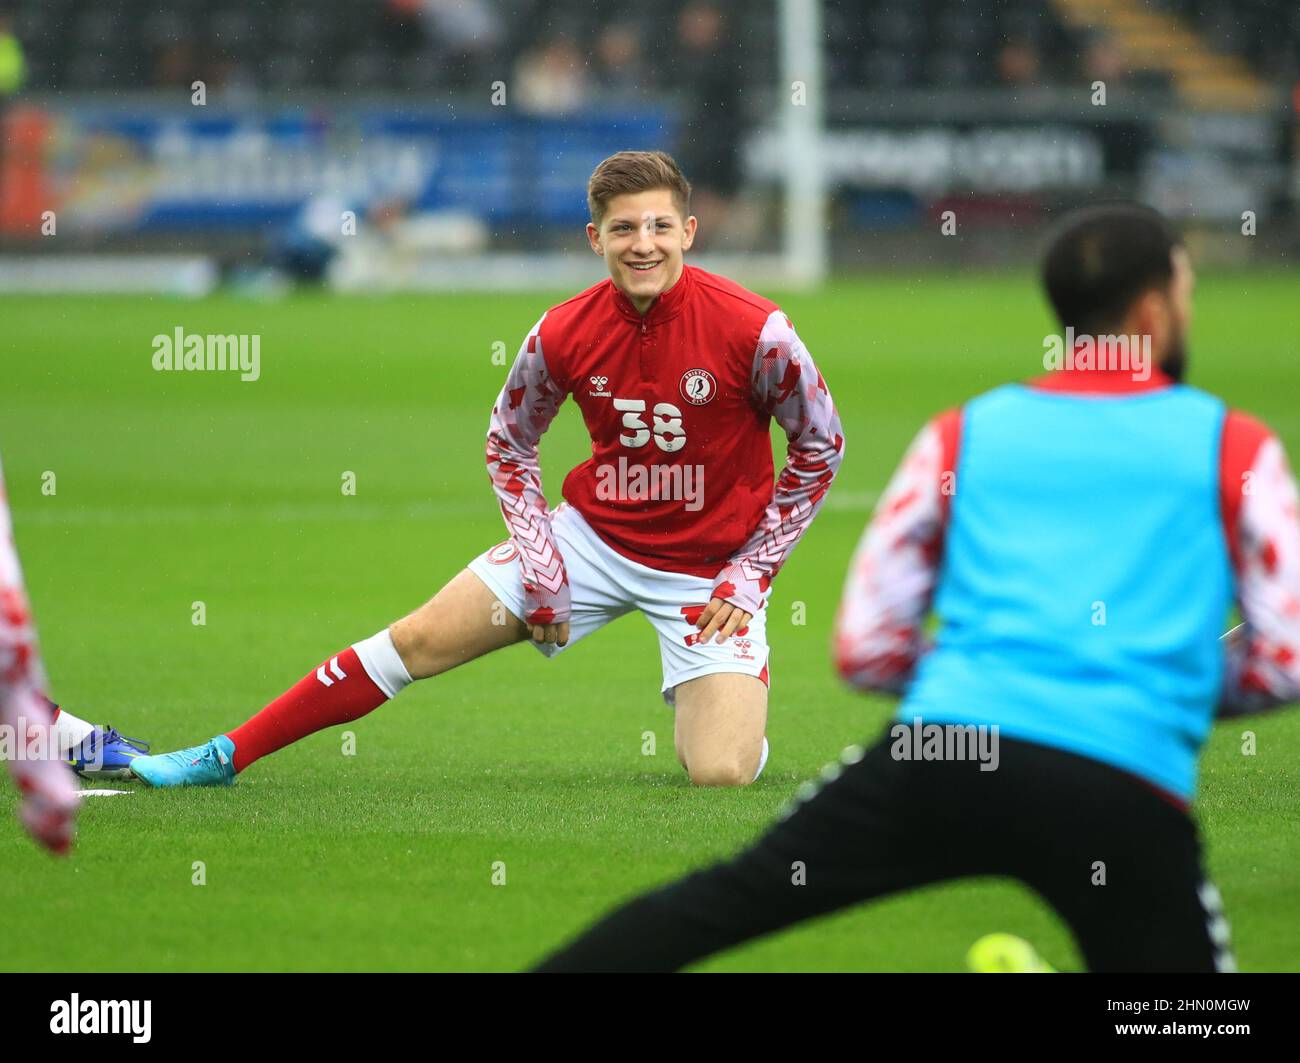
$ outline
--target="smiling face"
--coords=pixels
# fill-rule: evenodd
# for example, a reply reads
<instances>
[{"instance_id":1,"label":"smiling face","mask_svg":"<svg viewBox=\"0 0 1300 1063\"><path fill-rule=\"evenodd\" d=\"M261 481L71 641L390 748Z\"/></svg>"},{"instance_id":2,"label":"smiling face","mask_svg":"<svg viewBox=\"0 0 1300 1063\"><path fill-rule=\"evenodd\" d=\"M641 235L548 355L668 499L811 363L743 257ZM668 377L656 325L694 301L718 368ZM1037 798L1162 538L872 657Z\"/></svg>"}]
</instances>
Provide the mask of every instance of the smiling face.
<instances>
[{"instance_id":1,"label":"smiling face","mask_svg":"<svg viewBox=\"0 0 1300 1063\"><path fill-rule=\"evenodd\" d=\"M605 258L613 282L628 298L640 313L644 314L660 294L670 288L682 275L684 253L692 245L697 223L694 216L684 218L672 192L667 187L614 196L609 199L599 225L588 223L587 232L592 249Z\"/></svg>"}]
</instances>

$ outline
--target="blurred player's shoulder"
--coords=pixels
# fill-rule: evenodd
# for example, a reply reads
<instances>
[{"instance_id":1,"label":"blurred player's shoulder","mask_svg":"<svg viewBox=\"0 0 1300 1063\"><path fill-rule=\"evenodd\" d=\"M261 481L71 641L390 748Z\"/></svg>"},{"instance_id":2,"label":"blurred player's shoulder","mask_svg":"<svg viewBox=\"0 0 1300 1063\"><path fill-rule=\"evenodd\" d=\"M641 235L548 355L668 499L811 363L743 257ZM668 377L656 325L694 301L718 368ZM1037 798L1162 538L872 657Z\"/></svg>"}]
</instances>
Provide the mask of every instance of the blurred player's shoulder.
<instances>
[{"instance_id":1,"label":"blurred player's shoulder","mask_svg":"<svg viewBox=\"0 0 1300 1063\"><path fill-rule=\"evenodd\" d=\"M1265 444L1278 439L1266 422L1230 406L1226 411L1222 428L1220 446L1220 487L1225 503L1234 512L1249 480L1248 473L1255 465Z\"/></svg>"},{"instance_id":2,"label":"blurred player's shoulder","mask_svg":"<svg viewBox=\"0 0 1300 1063\"><path fill-rule=\"evenodd\" d=\"M1250 449L1255 449L1275 434L1268 424L1254 416L1234 407L1230 407L1226 410L1223 432L1225 445L1232 445Z\"/></svg>"},{"instance_id":3,"label":"blurred player's shoulder","mask_svg":"<svg viewBox=\"0 0 1300 1063\"><path fill-rule=\"evenodd\" d=\"M1221 432L1220 447L1224 469L1247 469L1253 464L1261 448L1271 441L1280 441L1274 429L1262 419L1228 404L1217 394L1188 386L1188 390L1196 391L1224 404L1224 413Z\"/></svg>"}]
</instances>

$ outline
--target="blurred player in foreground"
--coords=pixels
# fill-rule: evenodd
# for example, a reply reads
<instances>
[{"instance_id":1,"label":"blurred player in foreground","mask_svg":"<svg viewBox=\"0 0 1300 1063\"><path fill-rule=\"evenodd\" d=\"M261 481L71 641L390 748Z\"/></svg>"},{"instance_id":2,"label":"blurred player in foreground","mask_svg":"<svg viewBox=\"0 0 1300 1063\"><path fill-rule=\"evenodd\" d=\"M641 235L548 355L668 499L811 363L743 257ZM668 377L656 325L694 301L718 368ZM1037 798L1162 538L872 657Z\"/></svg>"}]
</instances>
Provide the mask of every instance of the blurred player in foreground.
<instances>
[{"instance_id":1,"label":"blurred player in foreground","mask_svg":"<svg viewBox=\"0 0 1300 1063\"><path fill-rule=\"evenodd\" d=\"M589 244L606 262L611 277L547 311L528 334L492 411L485 458L510 538L472 561L422 609L328 659L246 723L195 748L133 761L134 774L155 786L228 784L254 761L322 728L349 722L374 710L409 684L528 638L549 657L629 612L640 611L659 634L664 698L676 707L674 746L693 783L743 786L756 778L766 759L768 656L764 613L773 579L809 527L838 468L844 447L839 418L825 383L787 317L775 305L728 280L684 264L697 227L689 211L690 186L673 160L662 152L621 152L600 163L589 182ZM542 493L538 443L567 396L575 399L592 439L592 456L564 479L564 503L551 511ZM775 484L769 428L774 417L789 438L787 462Z\"/></svg>"},{"instance_id":2,"label":"blurred player in foreground","mask_svg":"<svg viewBox=\"0 0 1300 1063\"><path fill-rule=\"evenodd\" d=\"M1073 215L1053 241L1043 267L1047 294L1071 342L1045 377L995 389L930 422L916 439L890 484L853 560L836 628L839 673L856 688L904 693L895 726L869 749L854 746L799 793L786 817L740 856L634 900L545 962L541 970L671 970L748 939L872 898L962 876L1014 876L1041 894L1069 925L1090 970L1219 971L1234 969L1219 894L1203 875L1197 827L1190 814L1199 750L1216 715L1268 709L1300 698L1300 530L1296 489L1282 447L1264 425L1181 383L1194 277L1186 252L1160 215L1142 208L1114 206ZM1218 641L1235 596L1245 624L1235 638ZM943 623L931 649L922 631L931 604ZM1128 352L1107 339L1131 336Z\"/></svg>"},{"instance_id":3,"label":"blurred player in foreground","mask_svg":"<svg viewBox=\"0 0 1300 1063\"><path fill-rule=\"evenodd\" d=\"M118 779L128 777L131 760L148 752L148 743L124 736L111 726L98 726L76 716L49 700L42 691L40 707L34 713L28 712L22 717L43 730L39 748L48 748L82 777L89 779ZM20 579L16 551L13 544L7 505L5 501L5 506L0 531L4 549L8 550L6 580L0 583L0 592L5 595L0 625L8 624L7 638L13 641L0 641L0 651L9 650L17 663L25 658L19 649L21 629L27 618L26 600ZM0 761L16 754L16 748L0 742ZM3 486L0 482L0 502L4 501Z\"/></svg>"},{"instance_id":4,"label":"blurred player in foreground","mask_svg":"<svg viewBox=\"0 0 1300 1063\"><path fill-rule=\"evenodd\" d=\"M11 774L21 794L20 821L35 840L55 853L66 853L71 847L79 798L74 777L60 757L49 704L44 694L44 678L12 532L2 470L0 470L0 739Z\"/></svg>"}]
</instances>

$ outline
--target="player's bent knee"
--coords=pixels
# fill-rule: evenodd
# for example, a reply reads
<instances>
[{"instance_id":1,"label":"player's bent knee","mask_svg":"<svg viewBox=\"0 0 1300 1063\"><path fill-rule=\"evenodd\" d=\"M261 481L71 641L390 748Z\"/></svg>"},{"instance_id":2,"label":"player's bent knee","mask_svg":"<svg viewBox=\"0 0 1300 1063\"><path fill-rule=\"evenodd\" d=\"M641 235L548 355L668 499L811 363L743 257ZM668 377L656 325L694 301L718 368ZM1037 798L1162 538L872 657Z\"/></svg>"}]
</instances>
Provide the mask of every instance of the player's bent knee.
<instances>
[{"instance_id":1,"label":"player's bent knee","mask_svg":"<svg viewBox=\"0 0 1300 1063\"><path fill-rule=\"evenodd\" d=\"M699 786L731 787L744 786L752 782L756 773L756 765L747 766L734 759L710 760L686 765L692 784Z\"/></svg>"}]
</instances>

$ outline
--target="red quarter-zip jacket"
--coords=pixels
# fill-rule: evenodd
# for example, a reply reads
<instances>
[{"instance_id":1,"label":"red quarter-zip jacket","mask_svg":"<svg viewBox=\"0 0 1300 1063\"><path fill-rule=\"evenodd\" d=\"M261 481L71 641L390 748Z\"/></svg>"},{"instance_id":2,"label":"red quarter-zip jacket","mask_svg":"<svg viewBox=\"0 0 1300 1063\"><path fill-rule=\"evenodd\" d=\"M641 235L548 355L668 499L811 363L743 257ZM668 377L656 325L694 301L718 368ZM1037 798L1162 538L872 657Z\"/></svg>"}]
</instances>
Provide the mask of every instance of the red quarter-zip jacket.
<instances>
[{"instance_id":1,"label":"red quarter-zip jacket","mask_svg":"<svg viewBox=\"0 0 1300 1063\"><path fill-rule=\"evenodd\" d=\"M562 493L613 550L648 567L714 579L714 595L755 614L766 589L812 521L841 461L844 443L839 417L825 383L789 320L773 303L720 276L686 265L680 278L642 315L609 279L548 310L528 334L493 410L487 445L487 465L512 539L520 551L530 624L568 620L568 585L541 489L537 444L566 397L574 397L592 439L592 457L567 474ZM768 423L775 417L789 439L786 465L775 484Z\"/></svg>"}]
</instances>

